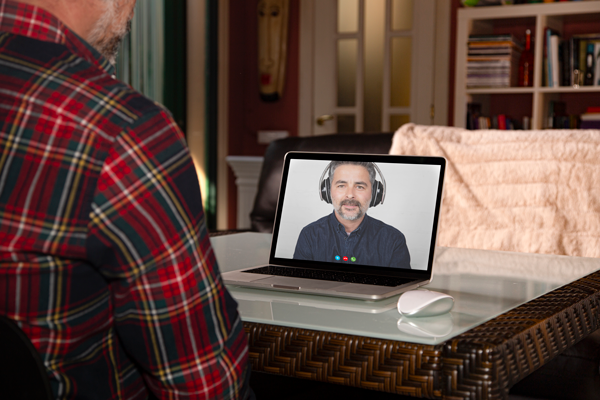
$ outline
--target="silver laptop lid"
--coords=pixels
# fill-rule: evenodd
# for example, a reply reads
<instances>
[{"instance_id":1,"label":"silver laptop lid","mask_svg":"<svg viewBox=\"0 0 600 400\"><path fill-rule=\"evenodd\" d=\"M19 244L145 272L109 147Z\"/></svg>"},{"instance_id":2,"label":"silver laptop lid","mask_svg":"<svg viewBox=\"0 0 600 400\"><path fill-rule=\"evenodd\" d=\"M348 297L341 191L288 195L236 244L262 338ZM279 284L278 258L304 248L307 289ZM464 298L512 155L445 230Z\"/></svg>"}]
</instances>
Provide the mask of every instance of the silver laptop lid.
<instances>
[{"instance_id":1,"label":"silver laptop lid","mask_svg":"<svg viewBox=\"0 0 600 400\"><path fill-rule=\"evenodd\" d=\"M270 264L361 273L427 280L431 279L446 159L438 157L297 152L288 152L285 158L270 255ZM345 243L345 235L355 243L349 247ZM359 228L354 232L347 234L354 228Z\"/></svg>"}]
</instances>

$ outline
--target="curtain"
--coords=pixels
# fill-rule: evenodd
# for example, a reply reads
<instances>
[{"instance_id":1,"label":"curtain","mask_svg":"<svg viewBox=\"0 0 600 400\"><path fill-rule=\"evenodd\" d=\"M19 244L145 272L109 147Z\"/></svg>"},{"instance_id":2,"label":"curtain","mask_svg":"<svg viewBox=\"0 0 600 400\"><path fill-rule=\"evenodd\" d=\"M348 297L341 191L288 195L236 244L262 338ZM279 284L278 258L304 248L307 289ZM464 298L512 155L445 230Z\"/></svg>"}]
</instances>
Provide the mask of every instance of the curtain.
<instances>
[{"instance_id":1,"label":"curtain","mask_svg":"<svg viewBox=\"0 0 600 400\"><path fill-rule=\"evenodd\" d=\"M164 104L165 50L165 0L144 0L136 3L134 16L130 33L124 38L117 60L117 78L128 84L148 97L159 103Z\"/></svg>"}]
</instances>

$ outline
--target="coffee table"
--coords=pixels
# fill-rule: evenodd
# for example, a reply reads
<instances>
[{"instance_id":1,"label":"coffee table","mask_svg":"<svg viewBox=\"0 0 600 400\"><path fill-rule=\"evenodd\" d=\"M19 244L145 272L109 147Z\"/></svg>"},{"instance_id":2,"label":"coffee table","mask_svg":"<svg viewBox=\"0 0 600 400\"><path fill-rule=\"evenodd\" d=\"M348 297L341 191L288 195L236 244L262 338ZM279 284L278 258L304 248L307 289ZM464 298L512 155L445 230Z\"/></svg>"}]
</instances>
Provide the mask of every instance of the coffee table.
<instances>
[{"instance_id":1,"label":"coffee table","mask_svg":"<svg viewBox=\"0 0 600 400\"><path fill-rule=\"evenodd\" d=\"M426 288L452 294L456 305L450 314L429 318L404 318L396 311L394 299L373 302L235 287L228 287L237 301L249 340L251 364L254 370L427 398L486 399L507 398L510 387L600 327L600 259L448 248L437 248L434 269L434 280ZM222 272L267 263L271 234L241 233L210 238Z\"/></svg>"}]
</instances>

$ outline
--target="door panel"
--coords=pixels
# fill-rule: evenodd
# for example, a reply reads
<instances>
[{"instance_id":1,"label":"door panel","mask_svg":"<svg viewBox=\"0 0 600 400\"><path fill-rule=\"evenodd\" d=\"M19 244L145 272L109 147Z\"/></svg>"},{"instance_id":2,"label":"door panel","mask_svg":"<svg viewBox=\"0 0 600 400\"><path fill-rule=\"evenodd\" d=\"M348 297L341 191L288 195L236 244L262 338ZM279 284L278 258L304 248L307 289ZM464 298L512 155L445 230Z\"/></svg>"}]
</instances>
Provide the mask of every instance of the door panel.
<instances>
[{"instance_id":1,"label":"door panel","mask_svg":"<svg viewBox=\"0 0 600 400\"><path fill-rule=\"evenodd\" d=\"M309 133L317 135L351 130L355 132L371 132L396 130L399 122L408 121L425 124L431 123L431 109L433 102L435 35L435 0L317 0L310 6L314 20L312 42L314 66L312 70L313 88L303 93L311 93L312 103L312 120ZM334 116L330 119L321 118L318 124L317 120L322 116Z\"/></svg>"},{"instance_id":2,"label":"door panel","mask_svg":"<svg viewBox=\"0 0 600 400\"><path fill-rule=\"evenodd\" d=\"M314 19L315 17L314 52L315 68L313 94L313 101L314 117L311 123L311 130L314 135L334 133L337 131L336 104L337 87L336 83L338 78L337 76L336 57L337 50L336 31L337 24L336 1L332 0L319 0L315 2ZM322 124L317 124L315 120L324 115L332 115L335 117L326 121Z\"/></svg>"}]
</instances>

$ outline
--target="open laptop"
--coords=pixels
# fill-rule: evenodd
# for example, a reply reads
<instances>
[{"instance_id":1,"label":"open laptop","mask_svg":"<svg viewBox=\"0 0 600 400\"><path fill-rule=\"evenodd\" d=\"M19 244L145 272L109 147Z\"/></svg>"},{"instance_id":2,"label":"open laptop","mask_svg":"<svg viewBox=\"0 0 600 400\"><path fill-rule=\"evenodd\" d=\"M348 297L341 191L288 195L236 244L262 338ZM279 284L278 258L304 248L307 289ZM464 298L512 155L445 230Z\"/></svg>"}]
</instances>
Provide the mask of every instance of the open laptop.
<instances>
[{"instance_id":1,"label":"open laptop","mask_svg":"<svg viewBox=\"0 0 600 400\"><path fill-rule=\"evenodd\" d=\"M288 152L285 157L268 265L223 273L225 284L247 287L370 300L384 299L429 283L432 279L434 256L445 169L445 158L437 157L299 152Z\"/></svg>"}]
</instances>

